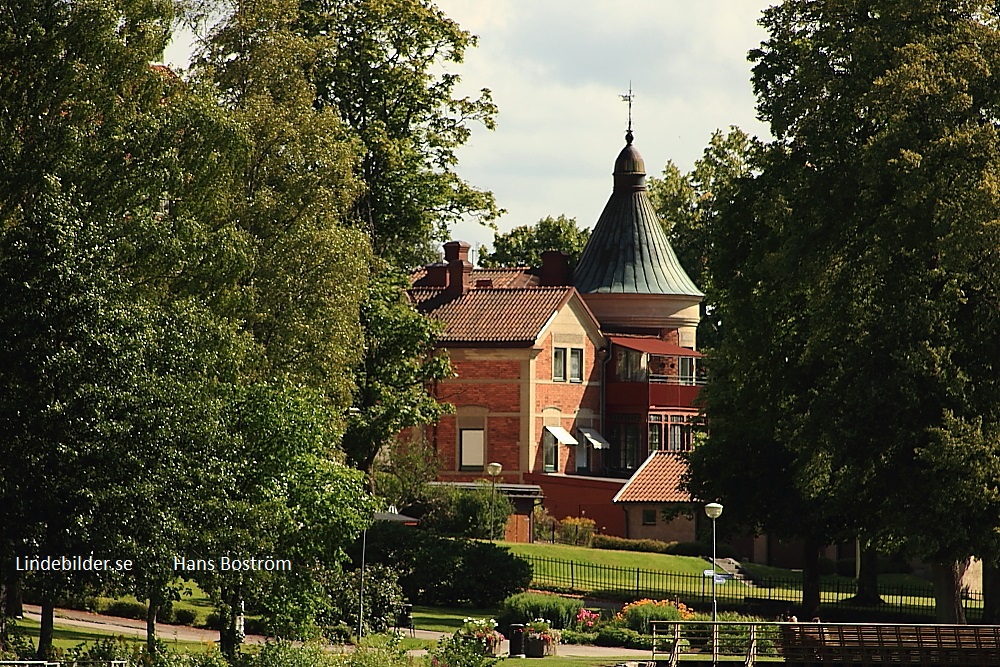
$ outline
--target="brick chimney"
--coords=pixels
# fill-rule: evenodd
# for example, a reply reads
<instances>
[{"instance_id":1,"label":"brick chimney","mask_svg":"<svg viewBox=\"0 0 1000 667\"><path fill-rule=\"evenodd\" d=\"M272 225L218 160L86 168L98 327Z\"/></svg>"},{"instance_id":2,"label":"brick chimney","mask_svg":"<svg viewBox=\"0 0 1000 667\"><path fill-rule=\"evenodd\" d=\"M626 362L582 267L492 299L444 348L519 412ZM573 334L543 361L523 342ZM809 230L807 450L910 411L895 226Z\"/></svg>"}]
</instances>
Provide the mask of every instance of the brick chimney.
<instances>
[{"instance_id":1,"label":"brick chimney","mask_svg":"<svg viewBox=\"0 0 1000 667\"><path fill-rule=\"evenodd\" d=\"M455 259L447 264L448 283L445 289L445 294L456 295L464 295L471 289L472 269L472 265L467 259ZM469 246L466 243L466 252Z\"/></svg>"},{"instance_id":2,"label":"brick chimney","mask_svg":"<svg viewBox=\"0 0 1000 667\"><path fill-rule=\"evenodd\" d=\"M443 262L436 262L425 267L426 273L425 286L430 287L448 287L448 265Z\"/></svg>"},{"instance_id":3,"label":"brick chimney","mask_svg":"<svg viewBox=\"0 0 1000 667\"><path fill-rule=\"evenodd\" d=\"M545 286L566 286L572 284L571 273L568 263L568 255L561 251L551 250L541 252L542 265L540 279L540 285Z\"/></svg>"},{"instance_id":4,"label":"brick chimney","mask_svg":"<svg viewBox=\"0 0 1000 667\"><path fill-rule=\"evenodd\" d=\"M465 242L459 241L451 241L444 244L445 262L449 264L456 260L468 261L469 252L471 245Z\"/></svg>"}]
</instances>

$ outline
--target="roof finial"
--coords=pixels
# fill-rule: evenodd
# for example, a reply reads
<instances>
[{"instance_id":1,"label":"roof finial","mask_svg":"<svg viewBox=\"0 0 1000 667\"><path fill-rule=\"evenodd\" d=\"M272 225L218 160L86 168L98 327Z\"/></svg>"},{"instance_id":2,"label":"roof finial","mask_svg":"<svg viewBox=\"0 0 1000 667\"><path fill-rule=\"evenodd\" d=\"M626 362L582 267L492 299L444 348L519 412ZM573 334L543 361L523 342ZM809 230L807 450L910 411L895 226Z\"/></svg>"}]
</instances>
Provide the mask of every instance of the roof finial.
<instances>
[{"instance_id":1,"label":"roof finial","mask_svg":"<svg viewBox=\"0 0 1000 667\"><path fill-rule=\"evenodd\" d=\"M628 94L620 95L622 101L628 102L628 126L626 134L626 140L627 144L631 144L633 140L632 129L632 102L635 96L632 90L631 81L630 81Z\"/></svg>"}]
</instances>

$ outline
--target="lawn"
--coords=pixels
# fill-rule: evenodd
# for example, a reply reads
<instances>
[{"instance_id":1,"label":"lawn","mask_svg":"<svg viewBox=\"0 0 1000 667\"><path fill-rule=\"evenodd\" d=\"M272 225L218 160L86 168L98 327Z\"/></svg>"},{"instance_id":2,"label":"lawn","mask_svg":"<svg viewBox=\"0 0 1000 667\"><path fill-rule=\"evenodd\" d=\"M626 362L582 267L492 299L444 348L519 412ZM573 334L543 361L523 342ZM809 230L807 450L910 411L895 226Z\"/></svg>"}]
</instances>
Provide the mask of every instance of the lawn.
<instances>
[{"instance_id":1,"label":"lawn","mask_svg":"<svg viewBox=\"0 0 1000 667\"><path fill-rule=\"evenodd\" d=\"M573 561L579 563L656 571L686 574L702 575L703 571L712 565L702 558L652 553L608 550L568 545L536 543L531 544L504 542L503 545L509 547L514 554Z\"/></svg>"},{"instance_id":2,"label":"lawn","mask_svg":"<svg viewBox=\"0 0 1000 667\"><path fill-rule=\"evenodd\" d=\"M120 637L129 644L145 644L145 636L126 636L118 634L111 630L105 631L94 629L60 625L60 620L56 617L53 635L53 643L56 648L63 649L73 648L109 637ZM198 652L206 649L206 644L200 642L182 641L171 638L168 633L158 634L158 638L171 648L180 652ZM30 619L20 619L16 622L18 628L37 645L37 640L39 633L39 623Z\"/></svg>"}]
</instances>

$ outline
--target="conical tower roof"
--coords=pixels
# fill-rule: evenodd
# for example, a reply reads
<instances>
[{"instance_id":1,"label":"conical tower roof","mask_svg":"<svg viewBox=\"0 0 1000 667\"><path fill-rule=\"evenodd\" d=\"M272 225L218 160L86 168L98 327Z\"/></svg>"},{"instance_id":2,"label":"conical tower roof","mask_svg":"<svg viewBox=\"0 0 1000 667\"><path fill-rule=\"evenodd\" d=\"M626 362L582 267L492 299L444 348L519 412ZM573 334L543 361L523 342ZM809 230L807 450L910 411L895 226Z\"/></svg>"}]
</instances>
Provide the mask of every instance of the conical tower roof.
<instances>
[{"instance_id":1,"label":"conical tower roof","mask_svg":"<svg viewBox=\"0 0 1000 667\"><path fill-rule=\"evenodd\" d=\"M575 286L580 293L618 293L680 295L700 298L704 296L685 272L672 248L649 200L645 180L646 173L643 158L632 144L633 138L631 131L626 134L626 144L615 162L613 192L592 233L575 270Z\"/></svg>"}]
</instances>

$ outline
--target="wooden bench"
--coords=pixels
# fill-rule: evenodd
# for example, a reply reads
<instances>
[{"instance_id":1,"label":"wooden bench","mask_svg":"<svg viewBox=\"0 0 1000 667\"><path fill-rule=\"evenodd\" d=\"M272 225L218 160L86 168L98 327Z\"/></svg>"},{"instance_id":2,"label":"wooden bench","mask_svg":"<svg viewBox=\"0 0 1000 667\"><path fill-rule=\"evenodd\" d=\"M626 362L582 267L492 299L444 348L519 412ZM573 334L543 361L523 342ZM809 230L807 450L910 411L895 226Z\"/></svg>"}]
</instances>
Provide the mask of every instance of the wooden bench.
<instances>
[{"instance_id":1,"label":"wooden bench","mask_svg":"<svg viewBox=\"0 0 1000 667\"><path fill-rule=\"evenodd\" d=\"M799 623L781 623L780 651L787 664L802 665L873 665L896 664L927 665L961 665L971 667L1000 666L1000 627L992 626Z\"/></svg>"}]
</instances>

